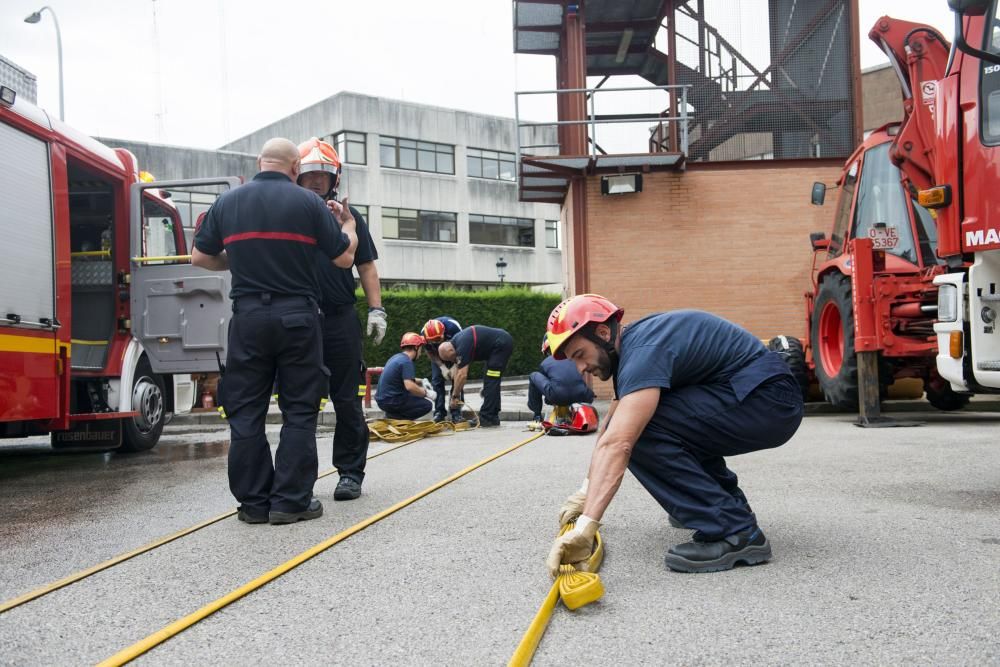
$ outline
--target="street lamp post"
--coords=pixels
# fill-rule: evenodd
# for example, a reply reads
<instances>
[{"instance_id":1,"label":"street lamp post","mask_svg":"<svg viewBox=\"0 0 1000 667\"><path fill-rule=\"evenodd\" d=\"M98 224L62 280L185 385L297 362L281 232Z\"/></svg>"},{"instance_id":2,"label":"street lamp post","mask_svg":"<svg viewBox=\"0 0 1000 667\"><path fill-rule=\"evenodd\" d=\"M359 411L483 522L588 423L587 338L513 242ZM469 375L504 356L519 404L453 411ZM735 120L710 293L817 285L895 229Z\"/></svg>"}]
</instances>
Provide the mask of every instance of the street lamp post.
<instances>
[{"instance_id":1,"label":"street lamp post","mask_svg":"<svg viewBox=\"0 0 1000 667\"><path fill-rule=\"evenodd\" d=\"M57 41L58 67L59 91L59 116L60 120L64 120L64 96L63 73L63 60L62 53L61 34L57 18L53 8L44 5L41 9L33 13L24 19L25 23L36 24L40 22L42 12L47 10L51 15L55 26Z\"/></svg>"},{"instance_id":2,"label":"street lamp post","mask_svg":"<svg viewBox=\"0 0 1000 667\"><path fill-rule=\"evenodd\" d=\"M501 256L496 263L497 274L500 282L501 288L504 284L505 272L505 268L507 267L507 263L504 260Z\"/></svg>"}]
</instances>

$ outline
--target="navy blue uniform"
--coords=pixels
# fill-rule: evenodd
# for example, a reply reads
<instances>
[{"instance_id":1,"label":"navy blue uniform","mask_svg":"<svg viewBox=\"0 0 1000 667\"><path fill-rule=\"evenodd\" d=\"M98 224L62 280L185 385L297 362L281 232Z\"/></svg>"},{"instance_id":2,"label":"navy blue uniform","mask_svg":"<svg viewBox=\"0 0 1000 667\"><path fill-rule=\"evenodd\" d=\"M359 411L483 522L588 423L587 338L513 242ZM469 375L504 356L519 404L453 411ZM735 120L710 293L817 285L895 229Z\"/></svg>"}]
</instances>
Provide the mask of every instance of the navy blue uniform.
<instances>
[{"instance_id":1,"label":"navy blue uniform","mask_svg":"<svg viewBox=\"0 0 1000 667\"><path fill-rule=\"evenodd\" d=\"M454 335L451 341L456 350L456 364L459 369L466 367L474 361L486 361L486 369L483 390L483 402L479 417L486 422L499 422L501 376L513 351L513 340L510 334L502 329L477 325L473 325Z\"/></svg>"},{"instance_id":2,"label":"navy blue uniform","mask_svg":"<svg viewBox=\"0 0 1000 667\"><path fill-rule=\"evenodd\" d=\"M337 417L332 446L332 462L341 477L350 477L359 483L363 480L369 441L369 434L361 402L365 389L365 367L363 361L363 341L361 325L356 312L355 280L353 270L335 267L323 253L319 252L316 259L321 289L320 307L323 314L323 361L330 373L328 391ZM376 260L378 256L364 217L351 206L351 212L355 220L358 240L354 264L358 266Z\"/></svg>"},{"instance_id":3,"label":"navy blue uniform","mask_svg":"<svg viewBox=\"0 0 1000 667\"><path fill-rule=\"evenodd\" d=\"M445 403L446 397L444 376L438 363L432 363L431 383L436 395L434 403L434 420L443 420L446 415ZM434 318L442 323L445 330L443 342L450 341L462 328L458 321L452 317L445 315ZM452 420L456 422L461 421L461 410L452 411ZM428 344L436 355L438 344ZM459 396L460 401L465 398L463 396Z\"/></svg>"},{"instance_id":4,"label":"navy blue uniform","mask_svg":"<svg viewBox=\"0 0 1000 667\"><path fill-rule=\"evenodd\" d=\"M308 508L317 474L315 433L319 402L325 391L326 375L322 365L320 323L318 309L319 284L314 266L317 248L331 259L347 250L349 242L322 200L278 172L260 172L250 183L223 194L211 207L195 236L194 245L199 251L211 255L227 252L232 279L233 316L230 322L226 374L220 382L219 398L230 423L231 439L228 462L230 489L247 514L265 518L269 511L296 513ZM273 464L264 429L270 392L276 373L282 388L280 400L285 421Z\"/></svg>"},{"instance_id":5,"label":"navy blue uniform","mask_svg":"<svg viewBox=\"0 0 1000 667\"><path fill-rule=\"evenodd\" d=\"M415 420L428 413L432 407L430 400L411 394L405 387L405 380L415 380L415 367L413 362L405 353L401 352L391 357L384 367L379 379L375 398L380 408L385 412L387 417L393 419L404 419Z\"/></svg>"},{"instance_id":6,"label":"navy blue uniform","mask_svg":"<svg viewBox=\"0 0 1000 667\"><path fill-rule=\"evenodd\" d=\"M542 410L542 397L548 405L567 406L573 403L591 403L594 399L594 393L584 380L573 361L568 359L557 360L550 356L544 359L540 365L539 370L530 374L528 392L528 406L533 415L540 415Z\"/></svg>"},{"instance_id":7,"label":"navy blue uniform","mask_svg":"<svg viewBox=\"0 0 1000 667\"><path fill-rule=\"evenodd\" d=\"M671 516L695 532L695 540L718 540L756 525L756 519L738 485L737 475L728 469L724 457L780 446L796 432L804 413L801 392L784 361L746 330L715 315L695 310L682 310L648 316L626 327L621 336L619 365L613 380L617 399L650 386L660 388L659 406L635 444L629 464L629 470Z\"/></svg>"}]
</instances>

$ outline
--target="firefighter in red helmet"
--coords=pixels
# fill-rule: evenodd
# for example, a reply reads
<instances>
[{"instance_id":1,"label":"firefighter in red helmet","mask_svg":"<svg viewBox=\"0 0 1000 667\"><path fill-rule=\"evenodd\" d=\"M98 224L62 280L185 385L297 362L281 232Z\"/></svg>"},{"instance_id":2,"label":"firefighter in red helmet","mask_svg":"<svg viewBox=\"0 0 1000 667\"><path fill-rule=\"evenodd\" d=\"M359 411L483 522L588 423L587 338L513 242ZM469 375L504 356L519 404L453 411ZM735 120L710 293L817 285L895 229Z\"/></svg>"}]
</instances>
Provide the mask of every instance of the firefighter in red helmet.
<instances>
[{"instance_id":1,"label":"firefighter in red helmet","mask_svg":"<svg viewBox=\"0 0 1000 667\"><path fill-rule=\"evenodd\" d=\"M414 362L425 342L421 335L413 332L406 332L400 340L400 351L386 362L379 380L375 398L379 406L389 419L400 419L415 420L430 412L433 406L432 401L436 397L426 380L418 381L415 375Z\"/></svg>"},{"instance_id":2,"label":"firefighter in red helmet","mask_svg":"<svg viewBox=\"0 0 1000 667\"><path fill-rule=\"evenodd\" d=\"M386 333L387 319L381 301L380 283L375 261L378 257L365 220L357 209L350 208L357 225L358 246L355 257L354 268L342 269L319 264L318 271L321 289L320 308L323 314L323 339L324 363L330 372L329 393L336 415L332 460L341 477L333 495L336 500L352 500L360 495L368 449L368 431L361 402L366 384L361 326L356 314L355 279L352 269L356 268L368 304L367 331L377 346ZM342 170L341 161L334 147L327 142L313 138L299 145L300 164L299 185L314 192L327 201L336 201Z\"/></svg>"},{"instance_id":3,"label":"firefighter in red helmet","mask_svg":"<svg viewBox=\"0 0 1000 667\"><path fill-rule=\"evenodd\" d=\"M571 359L580 371L614 383L615 400L599 434L583 487L567 499L560 511L560 523L574 523L574 528L557 538L546 561L551 573L557 574L561 563L583 563L590 555L598 524L628 469L669 515L670 524L695 531L691 541L669 548L664 561L671 570L686 572L710 572L730 569L739 563L750 565L768 561L772 550L724 457L780 446L794 435L803 417L802 392L783 359L769 350L751 333L713 314L694 310L680 310L650 315L622 328L623 310L601 295L586 294L573 297L554 309L547 324L547 339L554 359Z\"/></svg>"}]
</instances>

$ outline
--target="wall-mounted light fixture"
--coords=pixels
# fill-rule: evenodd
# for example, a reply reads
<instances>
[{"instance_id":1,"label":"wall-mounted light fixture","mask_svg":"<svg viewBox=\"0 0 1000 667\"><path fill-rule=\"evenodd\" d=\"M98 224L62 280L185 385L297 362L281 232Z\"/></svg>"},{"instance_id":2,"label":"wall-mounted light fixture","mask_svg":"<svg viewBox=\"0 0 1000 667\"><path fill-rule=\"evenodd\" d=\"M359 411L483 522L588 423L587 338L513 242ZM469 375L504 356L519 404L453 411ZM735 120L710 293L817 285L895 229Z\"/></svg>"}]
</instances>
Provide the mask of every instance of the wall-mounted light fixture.
<instances>
[{"instance_id":1,"label":"wall-mounted light fixture","mask_svg":"<svg viewBox=\"0 0 1000 667\"><path fill-rule=\"evenodd\" d=\"M630 174L610 175L602 176L601 183L601 191L603 195L619 195L624 194L637 193L642 191L642 175L637 173Z\"/></svg>"}]
</instances>

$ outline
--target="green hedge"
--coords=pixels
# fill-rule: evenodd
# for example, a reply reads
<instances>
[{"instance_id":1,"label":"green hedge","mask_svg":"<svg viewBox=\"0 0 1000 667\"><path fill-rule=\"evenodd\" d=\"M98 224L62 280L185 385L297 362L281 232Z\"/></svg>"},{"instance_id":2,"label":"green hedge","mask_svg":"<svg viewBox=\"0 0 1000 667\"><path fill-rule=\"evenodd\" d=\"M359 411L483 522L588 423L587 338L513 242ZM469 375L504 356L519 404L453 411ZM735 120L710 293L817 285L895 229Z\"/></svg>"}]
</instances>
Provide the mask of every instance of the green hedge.
<instances>
[{"instance_id":1,"label":"green hedge","mask_svg":"<svg viewBox=\"0 0 1000 667\"><path fill-rule=\"evenodd\" d=\"M398 344L404 332L411 331L418 332L428 319L443 315L454 317L465 327L475 324L505 329L514 338L514 350L504 375L526 375L535 370L541 361L540 348L546 322L551 311L561 300L560 296L533 292L523 289L510 288L501 290L474 292L452 290L420 291L384 291L382 295L383 305L388 315L388 330L384 340L377 346L365 335L364 360L369 367L382 366L391 356L399 351ZM430 377L430 363L423 353L416 364L418 377ZM367 319L367 303L363 294L359 289L357 307L363 326ZM475 362L470 370L470 377L482 377L485 365Z\"/></svg>"}]
</instances>

